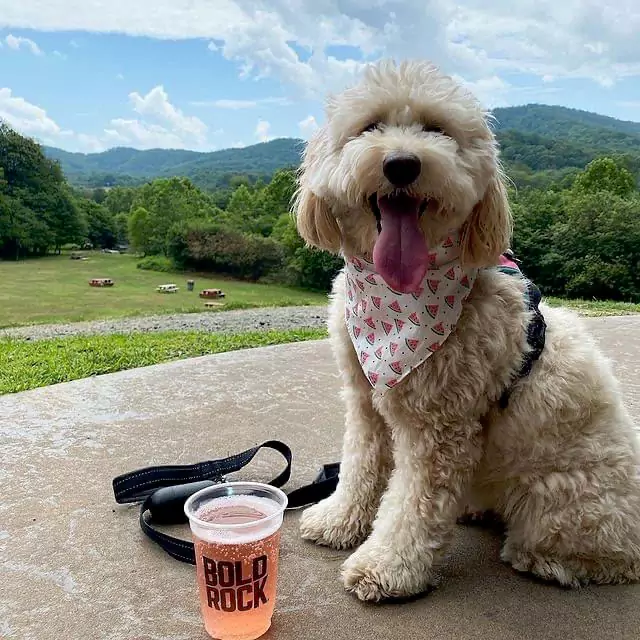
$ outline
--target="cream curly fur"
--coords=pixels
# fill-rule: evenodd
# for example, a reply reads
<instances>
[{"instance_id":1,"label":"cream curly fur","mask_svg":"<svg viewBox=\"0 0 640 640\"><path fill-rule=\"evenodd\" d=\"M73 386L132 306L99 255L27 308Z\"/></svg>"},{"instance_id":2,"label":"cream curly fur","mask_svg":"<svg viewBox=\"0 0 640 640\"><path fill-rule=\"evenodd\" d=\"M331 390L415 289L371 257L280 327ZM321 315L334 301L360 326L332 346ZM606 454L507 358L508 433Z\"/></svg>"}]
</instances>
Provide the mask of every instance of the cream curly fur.
<instances>
[{"instance_id":1,"label":"cream curly fur","mask_svg":"<svg viewBox=\"0 0 640 640\"><path fill-rule=\"evenodd\" d=\"M637 437L611 369L576 315L541 305L548 326L545 350L529 376L519 382L505 411L496 402L519 368L527 346L525 332L529 317L523 305L524 285L520 279L483 267L455 330L442 347L400 384L383 395L372 390L359 365L344 320L344 275L337 276L331 298L329 330L335 357L343 379L346 421L340 481L335 494L302 513L302 537L337 548L360 547L345 561L341 576L346 587L364 601L422 593L433 581L435 564L445 551L458 516L467 503L496 511L507 525L502 557L516 569L567 585L634 581L640 578L640 457ZM447 227L462 229L464 263L481 267L495 266L511 235L511 219L499 167L496 143L486 115L474 98L427 62L383 63L369 68L359 84L328 101L326 122L306 147L295 208L299 231L309 244L350 255L370 257L378 231L367 202L368 196L393 191L382 172L382 159L391 150L413 151L422 160L422 173L409 190L430 202L421 227L430 245L440 242ZM441 126L444 133L422 131L425 124ZM382 123L377 129L362 132L373 120Z\"/></svg>"}]
</instances>

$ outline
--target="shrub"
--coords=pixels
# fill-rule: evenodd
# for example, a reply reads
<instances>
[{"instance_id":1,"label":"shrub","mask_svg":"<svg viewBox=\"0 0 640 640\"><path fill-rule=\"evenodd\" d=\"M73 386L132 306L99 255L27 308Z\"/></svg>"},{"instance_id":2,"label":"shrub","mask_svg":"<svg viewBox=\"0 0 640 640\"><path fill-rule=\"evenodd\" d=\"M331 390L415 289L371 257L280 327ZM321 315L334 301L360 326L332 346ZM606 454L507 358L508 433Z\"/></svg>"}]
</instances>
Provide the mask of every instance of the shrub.
<instances>
[{"instance_id":1,"label":"shrub","mask_svg":"<svg viewBox=\"0 0 640 640\"><path fill-rule=\"evenodd\" d=\"M158 255L143 257L137 264L138 269L162 272L173 272L178 270L176 265L173 259Z\"/></svg>"},{"instance_id":2,"label":"shrub","mask_svg":"<svg viewBox=\"0 0 640 640\"><path fill-rule=\"evenodd\" d=\"M245 234L216 223L197 221L192 221L172 229L168 244L169 253L176 263L184 268L222 273L238 278L255 281L278 272L282 269L284 262L284 250L281 244L273 239Z\"/></svg>"}]
</instances>

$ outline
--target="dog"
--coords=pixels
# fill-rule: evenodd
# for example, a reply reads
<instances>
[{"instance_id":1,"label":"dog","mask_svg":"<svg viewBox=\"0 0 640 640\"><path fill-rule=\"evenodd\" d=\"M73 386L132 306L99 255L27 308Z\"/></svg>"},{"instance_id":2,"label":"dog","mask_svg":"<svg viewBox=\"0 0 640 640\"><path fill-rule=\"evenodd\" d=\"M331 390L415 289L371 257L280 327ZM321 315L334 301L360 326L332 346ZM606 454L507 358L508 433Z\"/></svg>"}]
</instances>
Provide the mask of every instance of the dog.
<instances>
[{"instance_id":1,"label":"dog","mask_svg":"<svg viewBox=\"0 0 640 640\"><path fill-rule=\"evenodd\" d=\"M345 266L335 279L329 301L329 336L342 381L346 420L340 476L335 494L302 512L301 537L338 549L358 548L342 564L344 587L366 602L424 593L434 582L438 562L446 552L458 517L466 510L495 512L506 526L501 558L516 569L565 586L632 582L640 579L640 457L637 433L625 408L612 368L572 311L540 305L538 312L527 303L527 279L496 268L511 241L512 220L490 116L467 90L427 61L383 61L369 66L355 85L326 100L326 121L305 146L293 207L298 232L308 245L344 256ZM534 362L528 331L536 313L545 320L544 348ZM518 375L529 357L529 375ZM451 287L440 294L435 281Z\"/></svg>"}]
</instances>

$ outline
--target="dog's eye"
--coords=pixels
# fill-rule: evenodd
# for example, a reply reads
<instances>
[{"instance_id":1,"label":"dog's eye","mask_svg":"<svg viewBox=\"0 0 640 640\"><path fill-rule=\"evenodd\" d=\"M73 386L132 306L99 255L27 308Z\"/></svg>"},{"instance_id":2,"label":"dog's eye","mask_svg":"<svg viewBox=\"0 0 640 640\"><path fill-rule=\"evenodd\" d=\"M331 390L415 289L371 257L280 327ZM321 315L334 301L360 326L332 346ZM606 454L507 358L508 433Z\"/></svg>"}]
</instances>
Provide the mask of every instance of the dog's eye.
<instances>
[{"instance_id":1,"label":"dog's eye","mask_svg":"<svg viewBox=\"0 0 640 640\"><path fill-rule=\"evenodd\" d=\"M361 134L379 129L381 123L376 121L369 124L361 130Z\"/></svg>"},{"instance_id":2,"label":"dog's eye","mask_svg":"<svg viewBox=\"0 0 640 640\"><path fill-rule=\"evenodd\" d=\"M426 132L432 133L443 134L444 136L444 131L439 125L433 124L427 124L423 125L423 131Z\"/></svg>"}]
</instances>

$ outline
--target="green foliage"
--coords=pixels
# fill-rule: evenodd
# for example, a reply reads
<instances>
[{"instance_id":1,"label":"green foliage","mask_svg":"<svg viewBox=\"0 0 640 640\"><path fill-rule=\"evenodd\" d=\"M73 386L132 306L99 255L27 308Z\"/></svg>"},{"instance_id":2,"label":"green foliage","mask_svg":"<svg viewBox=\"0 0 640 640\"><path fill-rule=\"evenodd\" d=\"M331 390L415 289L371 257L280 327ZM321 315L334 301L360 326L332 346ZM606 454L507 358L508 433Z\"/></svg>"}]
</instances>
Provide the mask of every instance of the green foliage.
<instances>
[{"instance_id":1,"label":"green foliage","mask_svg":"<svg viewBox=\"0 0 640 640\"><path fill-rule=\"evenodd\" d=\"M247 235L218 223L198 221L191 221L173 229L169 245L170 254L177 264L190 269L214 272L252 281L257 281L282 269L284 257L283 247L275 240L258 236Z\"/></svg>"},{"instance_id":2,"label":"green foliage","mask_svg":"<svg viewBox=\"0 0 640 640\"><path fill-rule=\"evenodd\" d=\"M129 216L126 212L117 213L114 218L113 217L117 243L121 245L127 245L129 240L128 237L128 232Z\"/></svg>"},{"instance_id":3,"label":"green foliage","mask_svg":"<svg viewBox=\"0 0 640 640\"><path fill-rule=\"evenodd\" d=\"M131 241L135 248L145 253L158 254L166 253L169 230L176 223L199 218L216 217L220 213L213 204L210 197L198 189L188 179L175 177L167 179L158 179L138 189L131 204L132 210L129 232Z\"/></svg>"},{"instance_id":4,"label":"green foliage","mask_svg":"<svg viewBox=\"0 0 640 640\"><path fill-rule=\"evenodd\" d=\"M227 225L244 233L259 235L266 237L271 236L274 225L281 215L289 210L296 187L296 177L294 172L290 170L281 170L276 172L271 181L266 185L260 181L252 188L245 181L241 182L232 193L225 208L219 219Z\"/></svg>"},{"instance_id":5,"label":"green foliage","mask_svg":"<svg viewBox=\"0 0 640 640\"><path fill-rule=\"evenodd\" d=\"M618 150L629 146L637 149L640 132L640 122L627 122L594 113L558 106L535 104L521 106L494 109L492 113L496 121L496 129L500 131L510 129L515 129L522 132L539 134L551 138L571 140L577 143L593 146L607 145L608 150Z\"/></svg>"},{"instance_id":6,"label":"green foliage","mask_svg":"<svg viewBox=\"0 0 640 640\"><path fill-rule=\"evenodd\" d=\"M65 244L81 240L85 230L82 217L58 164L45 157L39 145L32 140L18 134L0 121L0 168L2 172L2 180L0 184L0 257L17 259L24 256L45 254L50 249L58 250Z\"/></svg>"},{"instance_id":7,"label":"green foliage","mask_svg":"<svg viewBox=\"0 0 640 640\"><path fill-rule=\"evenodd\" d=\"M291 284L312 290L329 291L333 280L343 265L342 258L314 248L307 247L297 231L294 217L287 213L283 213L276 224L273 235L282 243L286 250L288 270L288 277Z\"/></svg>"},{"instance_id":8,"label":"green foliage","mask_svg":"<svg viewBox=\"0 0 640 640\"><path fill-rule=\"evenodd\" d=\"M619 196L623 198L632 194L636 189L636 181L629 170L615 161L611 158L603 157L590 162L584 171L576 179L573 186L575 194L606 192Z\"/></svg>"},{"instance_id":9,"label":"green foliage","mask_svg":"<svg viewBox=\"0 0 640 640\"><path fill-rule=\"evenodd\" d=\"M134 250L144 254L148 253L152 249L151 240L151 236L153 229L149 213L143 206L138 206L132 212L128 221L128 235L131 245Z\"/></svg>"},{"instance_id":10,"label":"green foliage","mask_svg":"<svg viewBox=\"0 0 640 640\"><path fill-rule=\"evenodd\" d=\"M300 329L288 331L265 331L229 335L206 332L175 332L102 335L26 342L15 340L0 340L0 395L17 392L68 381L186 358L250 348L325 338L327 332L322 329Z\"/></svg>"},{"instance_id":11,"label":"green foliage","mask_svg":"<svg viewBox=\"0 0 640 640\"><path fill-rule=\"evenodd\" d=\"M84 217L86 228L86 237L94 248L104 248L111 249L117 244L117 230L114 217L106 207L92 200L84 199L78 199L77 204Z\"/></svg>"},{"instance_id":12,"label":"green foliage","mask_svg":"<svg viewBox=\"0 0 640 640\"><path fill-rule=\"evenodd\" d=\"M128 187L114 187L108 191L105 199L104 204L113 216L121 214L129 215L136 193L135 189Z\"/></svg>"},{"instance_id":13,"label":"green foliage","mask_svg":"<svg viewBox=\"0 0 640 640\"><path fill-rule=\"evenodd\" d=\"M154 256L148 256L139 260L136 266L139 269L160 272L173 273L178 270L174 260L165 256L156 255Z\"/></svg>"},{"instance_id":14,"label":"green foliage","mask_svg":"<svg viewBox=\"0 0 640 640\"><path fill-rule=\"evenodd\" d=\"M564 292L569 297L640 301L640 194L636 193L626 199L612 192L600 190L594 193L571 194L566 204L566 219L555 226L553 244L561 249L564 262L562 269L566 281Z\"/></svg>"},{"instance_id":15,"label":"green foliage","mask_svg":"<svg viewBox=\"0 0 640 640\"><path fill-rule=\"evenodd\" d=\"M545 294L573 297L631 301L640 302L640 195L628 170L610 158L602 158L593 162L577 176L573 188L555 192L529 190L513 198L513 209L515 225L513 249L522 258L524 272L534 280Z\"/></svg>"}]
</instances>

